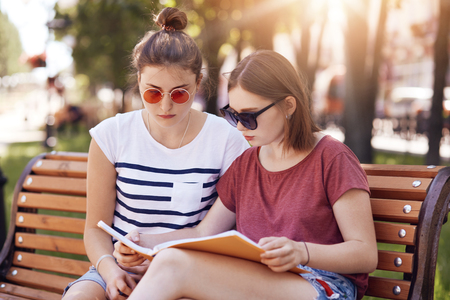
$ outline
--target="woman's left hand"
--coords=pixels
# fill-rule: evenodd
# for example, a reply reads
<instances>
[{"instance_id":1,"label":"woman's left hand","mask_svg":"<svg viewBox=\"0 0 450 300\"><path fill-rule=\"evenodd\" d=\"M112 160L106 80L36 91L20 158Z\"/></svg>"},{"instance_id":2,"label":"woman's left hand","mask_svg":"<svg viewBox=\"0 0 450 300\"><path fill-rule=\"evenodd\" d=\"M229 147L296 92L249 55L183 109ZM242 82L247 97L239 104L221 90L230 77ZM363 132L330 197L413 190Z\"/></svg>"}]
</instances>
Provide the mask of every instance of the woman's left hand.
<instances>
[{"instance_id":1,"label":"woman's left hand","mask_svg":"<svg viewBox=\"0 0 450 300\"><path fill-rule=\"evenodd\" d=\"M268 237L260 239L258 244L266 251L261 254L261 262L265 264L272 270L276 272L282 272L287 271L301 263L307 261L307 256L305 256L303 243L299 243L291 240L285 237Z\"/></svg>"}]
</instances>

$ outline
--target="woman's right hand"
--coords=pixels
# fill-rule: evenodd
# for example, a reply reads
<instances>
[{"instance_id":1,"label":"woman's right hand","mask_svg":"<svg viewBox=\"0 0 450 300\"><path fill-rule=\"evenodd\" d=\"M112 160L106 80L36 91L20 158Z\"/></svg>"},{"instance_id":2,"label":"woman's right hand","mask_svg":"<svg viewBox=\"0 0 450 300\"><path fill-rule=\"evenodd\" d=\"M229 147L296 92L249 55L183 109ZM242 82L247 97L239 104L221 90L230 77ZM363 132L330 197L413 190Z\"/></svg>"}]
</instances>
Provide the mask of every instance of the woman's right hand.
<instances>
[{"instance_id":1,"label":"woman's right hand","mask_svg":"<svg viewBox=\"0 0 450 300\"><path fill-rule=\"evenodd\" d=\"M118 263L126 267L132 267L140 265L146 259L132 249L125 245L119 241L117 241L114 246L114 250L113 255L117 260ZM140 233L136 230L132 230L125 236L138 245L140 241Z\"/></svg>"}]
</instances>

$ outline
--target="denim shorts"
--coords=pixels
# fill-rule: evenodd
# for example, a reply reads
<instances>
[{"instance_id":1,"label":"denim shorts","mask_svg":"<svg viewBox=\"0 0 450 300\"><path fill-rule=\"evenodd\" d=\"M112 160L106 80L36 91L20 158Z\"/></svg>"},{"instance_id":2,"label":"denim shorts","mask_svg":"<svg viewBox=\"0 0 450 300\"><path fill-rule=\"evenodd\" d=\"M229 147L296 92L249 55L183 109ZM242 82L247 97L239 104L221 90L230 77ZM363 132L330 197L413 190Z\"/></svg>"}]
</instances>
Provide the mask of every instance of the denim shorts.
<instances>
[{"instance_id":1,"label":"denim shorts","mask_svg":"<svg viewBox=\"0 0 450 300\"><path fill-rule=\"evenodd\" d=\"M314 287L318 294L318 296L315 300L343 299L348 300L355 300L357 296L357 290L355 285L347 278L339 274L332 272L311 268L307 266L300 265L297 267L308 271L312 273L299 274L310 283Z\"/></svg>"},{"instance_id":2,"label":"denim shorts","mask_svg":"<svg viewBox=\"0 0 450 300\"><path fill-rule=\"evenodd\" d=\"M106 293L106 283L98 272L94 266L91 266L89 270L82 276L76 280L72 282L70 282L66 288L64 290L63 296L64 296L70 287L74 284L81 281L85 280L89 280L98 283L105 291Z\"/></svg>"}]
</instances>

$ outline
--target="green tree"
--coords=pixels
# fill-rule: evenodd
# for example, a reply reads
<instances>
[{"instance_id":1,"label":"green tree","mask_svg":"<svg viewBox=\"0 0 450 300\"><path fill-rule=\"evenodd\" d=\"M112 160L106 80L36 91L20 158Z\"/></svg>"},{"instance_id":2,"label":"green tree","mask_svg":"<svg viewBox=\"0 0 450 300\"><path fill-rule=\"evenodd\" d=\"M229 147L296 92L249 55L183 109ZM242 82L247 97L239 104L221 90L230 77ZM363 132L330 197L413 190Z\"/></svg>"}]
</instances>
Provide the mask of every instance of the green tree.
<instances>
[{"instance_id":1,"label":"green tree","mask_svg":"<svg viewBox=\"0 0 450 300\"><path fill-rule=\"evenodd\" d=\"M25 66L21 65L19 61L19 58L22 52L22 46L20 40L18 31L15 26L11 23L6 15L0 12L0 77L26 70Z\"/></svg>"},{"instance_id":2,"label":"green tree","mask_svg":"<svg viewBox=\"0 0 450 300\"><path fill-rule=\"evenodd\" d=\"M151 27L153 14L159 11L159 5L156 1L136 0L102 0L96 1L80 0L75 7L67 11L63 11L57 8L59 15L67 15L72 22L71 26L64 30L61 34L71 34L76 38L76 44L73 50L76 72L87 75L90 79L91 87L108 83L114 88L126 89L128 85L129 63L129 56L137 42Z\"/></svg>"}]
</instances>

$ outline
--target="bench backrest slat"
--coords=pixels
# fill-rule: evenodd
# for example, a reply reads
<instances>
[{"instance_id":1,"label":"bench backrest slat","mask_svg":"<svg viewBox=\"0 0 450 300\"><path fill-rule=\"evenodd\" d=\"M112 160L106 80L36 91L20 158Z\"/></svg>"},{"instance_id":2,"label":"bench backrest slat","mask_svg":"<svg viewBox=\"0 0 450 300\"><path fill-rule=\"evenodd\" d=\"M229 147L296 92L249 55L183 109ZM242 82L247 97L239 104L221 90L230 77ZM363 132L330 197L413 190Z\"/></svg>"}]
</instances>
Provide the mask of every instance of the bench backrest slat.
<instances>
[{"instance_id":1,"label":"bench backrest slat","mask_svg":"<svg viewBox=\"0 0 450 300\"><path fill-rule=\"evenodd\" d=\"M374 222L375 226L376 236L378 242L382 243L386 243L404 245L414 245L415 239L416 226L414 225L399 224L391 223Z\"/></svg>"},{"instance_id":2,"label":"bench backrest slat","mask_svg":"<svg viewBox=\"0 0 450 300\"><path fill-rule=\"evenodd\" d=\"M25 190L34 192L51 193L86 196L86 179L82 178L55 177L52 176L31 175L27 176L23 187Z\"/></svg>"},{"instance_id":3,"label":"bench backrest slat","mask_svg":"<svg viewBox=\"0 0 450 300\"><path fill-rule=\"evenodd\" d=\"M14 266L16 267L11 268L6 277L7 280L14 283L23 285L24 286L42 289L53 292L62 294L65 288L69 283L73 281L73 278L59 276L57 275L40 272L18 267Z\"/></svg>"},{"instance_id":4,"label":"bench backrest slat","mask_svg":"<svg viewBox=\"0 0 450 300\"><path fill-rule=\"evenodd\" d=\"M54 176L69 177L82 178L86 178L87 166L87 162L72 161L64 160L51 160L43 159L36 162L32 168L32 171L36 174L41 175Z\"/></svg>"},{"instance_id":5,"label":"bench backrest slat","mask_svg":"<svg viewBox=\"0 0 450 300\"><path fill-rule=\"evenodd\" d=\"M81 255L86 255L86 253L83 240L79 238L75 238L55 236L23 232L16 232L15 243L16 247L22 248L51 251L74 254Z\"/></svg>"},{"instance_id":6,"label":"bench backrest slat","mask_svg":"<svg viewBox=\"0 0 450 300\"><path fill-rule=\"evenodd\" d=\"M86 271L91 265L91 262L80 261L72 259L56 257L48 255L44 255L31 253L28 252L16 251L14 255L14 259L13 263L17 266L29 268L55 272L59 273L79 276L83 275Z\"/></svg>"},{"instance_id":7,"label":"bench backrest slat","mask_svg":"<svg viewBox=\"0 0 450 300\"><path fill-rule=\"evenodd\" d=\"M85 220L76 218L45 215L30 213L23 213L21 212L17 214L16 225L21 227L37 229L50 230L64 232L83 234L84 232Z\"/></svg>"},{"instance_id":8,"label":"bench backrest slat","mask_svg":"<svg viewBox=\"0 0 450 300\"><path fill-rule=\"evenodd\" d=\"M361 164L367 175L383 176L406 177L429 178L434 178L438 173L444 166L431 167L423 165L398 165L376 164Z\"/></svg>"},{"instance_id":9,"label":"bench backrest slat","mask_svg":"<svg viewBox=\"0 0 450 300\"><path fill-rule=\"evenodd\" d=\"M378 252L378 264L377 269L382 270L397 272L408 273L412 273L413 269L413 254L409 253L402 253L394 251L380 250ZM400 257L402 264L396 267L395 262Z\"/></svg>"},{"instance_id":10,"label":"bench backrest slat","mask_svg":"<svg viewBox=\"0 0 450 300\"><path fill-rule=\"evenodd\" d=\"M17 202L19 207L28 208L46 209L53 210L63 210L71 212L75 212L86 213L86 197L44 194L40 194L25 192L19 193L19 201Z\"/></svg>"},{"instance_id":11,"label":"bench backrest slat","mask_svg":"<svg viewBox=\"0 0 450 300\"><path fill-rule=\"evenodd\" d=\"M5 282L0 282L0 286L4 286L2 289L2 293L0 293L0 299L19 299L48 300L61 300L61 295L57 293L49 292L41 290L38 290L22 286L20 286ZM17 297L13 296L7 294L12 294L17 295Z\"/></svg>"},{"instance_id":12,"label":"bench backrest slat","mask_svg":"<svg viewBox=\"0 0 450 300\"><path fill-rule=\"evenodd\" d=\"M382 298L400 300L407 300L409 291L411 286L411 282L409 281L378 277L369 277L369 286L367 292L366 290L366 295L371 296ZM395 295L393 292L396 287L398 287L400 291L398 295Z\"/></svg>"},{"instance_id":13,"label":"bench backrest slat","mask_svg":"<svg viewBox=\"0 0 450 300\"><path fill-rule=\"evenodd\" d=\"M419 214L422 205L422 201L403 200L383 199L371 198L371 204L372 212L374 220L379 221L388 221L418 224Z\"/></svg>"}]
</instances>

